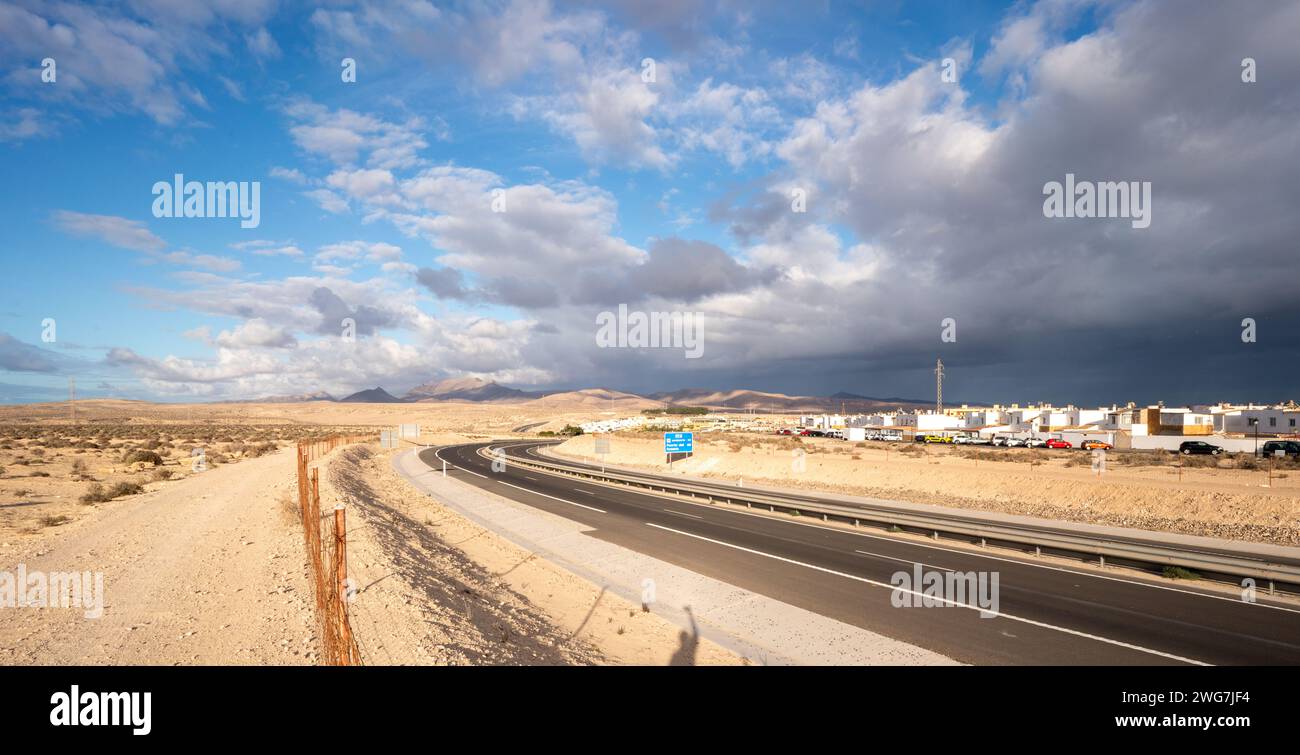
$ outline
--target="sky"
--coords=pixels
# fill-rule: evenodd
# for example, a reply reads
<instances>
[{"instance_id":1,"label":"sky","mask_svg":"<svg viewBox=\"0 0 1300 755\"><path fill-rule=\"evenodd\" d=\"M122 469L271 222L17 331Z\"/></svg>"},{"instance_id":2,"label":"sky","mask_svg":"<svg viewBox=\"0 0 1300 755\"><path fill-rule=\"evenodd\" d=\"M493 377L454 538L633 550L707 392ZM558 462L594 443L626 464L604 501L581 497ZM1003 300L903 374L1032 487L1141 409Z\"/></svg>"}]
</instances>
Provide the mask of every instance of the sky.
<instances>
[{"instance_id":1,"label":"sky","mask_svg":"<svg viewBox=\"0 0 1300 755\"><path fill-rule=\"evenodd\" d=\"M383 387L396 394L434 379L474 376L525 389L604 387L637 392L743 388L798 394L933 397L935 360L945 362L944 396L974 402L1193 403L1300 400L1300 2L1261 0L1247 4L1068 0L1029 2L542 2L325 2L129 0L92 4L0 0L0 256L0 404L62 399L75 379L78 397L216 401ZM257 217L168 217L155 184L187 181L257 184ZM1145 226L1113 207L1095 217L1058 217L1044 210L1048 185L1072 181L1148 188ZM602 342L598 323L620 311L665 314L698 324L698 350L675 338L656 346Z\"/></svg>"}]
</instances>

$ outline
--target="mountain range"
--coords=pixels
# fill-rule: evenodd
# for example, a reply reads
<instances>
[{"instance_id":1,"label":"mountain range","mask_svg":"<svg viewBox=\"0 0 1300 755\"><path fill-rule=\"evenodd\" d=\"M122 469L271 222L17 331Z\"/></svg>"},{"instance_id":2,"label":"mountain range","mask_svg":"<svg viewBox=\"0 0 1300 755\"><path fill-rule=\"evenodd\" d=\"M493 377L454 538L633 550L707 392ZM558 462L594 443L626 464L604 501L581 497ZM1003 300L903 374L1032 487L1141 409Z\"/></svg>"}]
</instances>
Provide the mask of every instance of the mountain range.
<instances>
[{"instance_id":1,"label":"mountain range","mask_svg":"<svg viewBox=\"0 0 1300 755\"><path fill-rule=\"evenodd\" d=\"M930 405L930 401L895 397L878 398L843 392L824 397L791 395L750 390L733 390L687 389L643 395L601 388L560 391L528 391L512 388L478 378L466 377L440 380L418 385L399 397L378 386L337 399L323 392L258 399L256 403L293 403L311 401L333 401L351 403L411 403L434 402L509 403L537 402L540 406L549 405L571 407L575 404L594 407L617 404L621 410L653 409L674 406L693 406L725 411L782 412L859 412L898 408L909 408Z\"/></svg>"}]
</instances>

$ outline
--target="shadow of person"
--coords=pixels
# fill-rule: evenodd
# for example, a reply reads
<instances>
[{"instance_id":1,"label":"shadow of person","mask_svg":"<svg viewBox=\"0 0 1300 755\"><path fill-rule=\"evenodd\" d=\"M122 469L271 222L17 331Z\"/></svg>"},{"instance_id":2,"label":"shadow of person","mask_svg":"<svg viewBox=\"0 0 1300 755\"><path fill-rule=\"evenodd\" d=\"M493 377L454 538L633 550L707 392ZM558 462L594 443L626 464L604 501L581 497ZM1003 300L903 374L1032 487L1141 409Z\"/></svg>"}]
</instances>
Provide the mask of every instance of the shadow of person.
<instances>
[{"instance_id":1,"label":"shadow of person","mask_svg":"<svg viewBox=\"0 0 1300 755\"><path fill-rule=\"evenodd\" d=\"M669 662L670 666L696 666L696 659L699 643L699 632L692 611L688 605L684 609L690 623L690 631L681 631L679 635L680 646L674 653Z\"/></svg>"}]
</instances>

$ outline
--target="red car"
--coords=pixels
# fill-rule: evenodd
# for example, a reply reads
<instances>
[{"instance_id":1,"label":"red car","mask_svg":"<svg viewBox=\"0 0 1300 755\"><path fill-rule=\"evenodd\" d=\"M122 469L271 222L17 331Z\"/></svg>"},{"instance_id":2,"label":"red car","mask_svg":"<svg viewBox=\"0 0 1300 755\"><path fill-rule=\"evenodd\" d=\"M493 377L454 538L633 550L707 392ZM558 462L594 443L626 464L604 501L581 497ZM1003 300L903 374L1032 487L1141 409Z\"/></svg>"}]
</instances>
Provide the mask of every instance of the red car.
<instances>
[{"instance_id":1,"label":"red car","mask_svg":"<svg viewBox=\"0 0 1300 755\"><path fill-rule=\"evenodd\" d=\"M1046 442L1046 447L1054 449L1068 449L1073 448L1072 444L1066 441L1059 439L1048 439Z\"/></svg>"}]
</instances>

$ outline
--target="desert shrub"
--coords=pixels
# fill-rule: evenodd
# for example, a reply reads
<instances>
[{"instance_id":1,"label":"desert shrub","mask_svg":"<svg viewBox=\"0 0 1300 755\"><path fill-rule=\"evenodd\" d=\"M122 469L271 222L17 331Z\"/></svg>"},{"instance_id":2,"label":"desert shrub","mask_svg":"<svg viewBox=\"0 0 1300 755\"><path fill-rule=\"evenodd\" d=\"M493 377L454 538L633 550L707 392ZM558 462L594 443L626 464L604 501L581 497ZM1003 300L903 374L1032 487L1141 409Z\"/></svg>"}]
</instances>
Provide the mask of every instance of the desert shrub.
<instances>
[{"instance_id":1,"label":"desert shrub","mask_svg":"<svg viewBox=\"0 0 1300 755\"><path fill-rule=\"evenodd\" d=\"M28 475L29 477L46 478L50 477L50 473L43 471L33 471Z\"/></svg>"},{"instance_id":2,"label":"desert shrub","mask_svg":"<svg viewBox=\"0 0 1300 755\"><path fill-rule=\"evenodd\" d=\"M47 515L40 518L39 522L43 528L44 527L58 526L71 521L71 518L65 515L52 516Z\"/></svg>"},{"instance_id":3,"label":"desert shrub","mask_svg":"<svg viewBox=\"0 0 1300 755\"><path fill-rule=\"evenodd\" d=\"M1004 451L993 451L981 449L961 448L955 452L959 457L976 461L1015 461L1014 457Z\"/></svg>"},{"instance_id":4,"label":"desert shrub","mask_svg":"<svg viewBox=\"0 0 1300 755\"><path fill-rule=\"evenodd\" d=\"M1182 567L1170 565L1164 567L1162 573L1166 578L1175 579L1192 579L1190 580L1200 579L1200 574Z\"/></svg>"},{"instance_id":5,"label":"desert shrub","mask_svg":"<svg viewBox=\"0 0 1300 755\"><path fill-rule=\"evenodd\" d=\"M165 468L159 468L154 471L152 477L153 481L163 481L168 480L174 475L173 470Z\"/></svg>"},{"instance_id":6,"label":"desert shrub","mask_svg":"<svg viewBox=\"0 0 1300 755\"><path fill-rule=\"evenodd\" d=\"M247 447L244 452L246 457L255 458L276 451L278 448L277 444L270 442L265 442L254 444Z\"/></svg>"},{"instance_id":7,"label":"desert shrub","mask_svg":"<svg viewBox=\"0 0 1300 755\"><path fill-rule=\"evenodd\" d=\"M163 461L160 455L152 451L142 450L136 450L128 453L123 457L123 462L129 464L139 462L145 462L153 464L155 466L162 464Z\"/></svg>"},{"instance_id":8,"label":"desert shrub","mask_svg":"<svg viewBox=\"0 0 1300 755\"><path fill-rule=\"evenodd\" d=\"M93 484L87 492L80 497L81 503L92 503L109 501L119 497L138 494L143 492L143 487L136 482L120 482L110 488L106 488L98 483Z\"/></svg>"}]
</instances>

